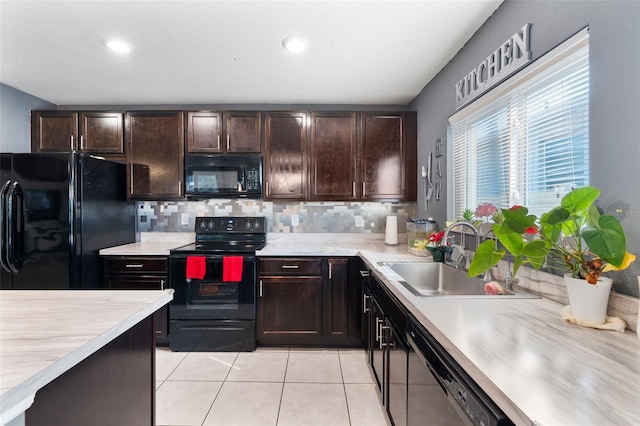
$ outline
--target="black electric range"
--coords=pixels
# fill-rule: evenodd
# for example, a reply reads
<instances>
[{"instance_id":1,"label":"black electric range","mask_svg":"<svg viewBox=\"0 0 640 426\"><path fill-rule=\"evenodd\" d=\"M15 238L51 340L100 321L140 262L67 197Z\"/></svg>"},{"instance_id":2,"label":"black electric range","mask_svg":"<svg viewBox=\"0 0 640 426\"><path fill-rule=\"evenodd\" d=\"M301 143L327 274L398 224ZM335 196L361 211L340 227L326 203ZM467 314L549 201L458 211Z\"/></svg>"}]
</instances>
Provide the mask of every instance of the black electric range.
<instances>
[{"instance_id":1,"label":"black electric range","mask_svg":"<svg viewBox=\"0 0 640 426\"><path fill-rule=\"evenodd\" d=\"M256 349L256 311L257 265L255 252L266 246L266 221L264 217L197 217L195 225L195 243L171 250L169 258L169 286L174 289L174 297L170 309L170 321L169 342L171 350L180 351L251 351Z\"/></svg>"}]
</instances>

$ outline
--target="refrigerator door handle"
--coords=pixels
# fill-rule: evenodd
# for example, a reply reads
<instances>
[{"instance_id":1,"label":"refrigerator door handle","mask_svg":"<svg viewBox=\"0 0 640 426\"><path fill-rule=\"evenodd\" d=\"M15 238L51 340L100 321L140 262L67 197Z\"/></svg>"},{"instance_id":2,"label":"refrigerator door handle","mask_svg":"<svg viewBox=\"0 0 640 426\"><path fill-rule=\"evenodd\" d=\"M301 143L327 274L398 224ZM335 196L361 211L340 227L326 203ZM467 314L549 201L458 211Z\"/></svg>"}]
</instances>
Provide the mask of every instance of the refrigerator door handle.
<instances>
[{"instance_id":1,"label":"refrigerator door handle","mask_svg":"<svg viewBox=\"0 0 640 426\"><path fill-rule=\"evenodd\" d=\"M6 199L7 203L6 215L7 225L7 255L6 259L9 269L15 273L19 272L22 267L24 259L24 194L22 189L18 182L15 182L10 185Z\"/></svg>"},{"instance_id":2,"label":"refrigerator door handle","mask_svg":"<svg viewBox=\"0 0 640 426\"><path fill-rule=\"evenodd\" d=\"M10 180L3 184L0 190L0 231L1 235L0 258L0 268L8 272L12 272L8 265L8 240L9 234L7 226L7 219L9 212L7 208L7 195L11 182Z\"/></svg>"}]
</instances>

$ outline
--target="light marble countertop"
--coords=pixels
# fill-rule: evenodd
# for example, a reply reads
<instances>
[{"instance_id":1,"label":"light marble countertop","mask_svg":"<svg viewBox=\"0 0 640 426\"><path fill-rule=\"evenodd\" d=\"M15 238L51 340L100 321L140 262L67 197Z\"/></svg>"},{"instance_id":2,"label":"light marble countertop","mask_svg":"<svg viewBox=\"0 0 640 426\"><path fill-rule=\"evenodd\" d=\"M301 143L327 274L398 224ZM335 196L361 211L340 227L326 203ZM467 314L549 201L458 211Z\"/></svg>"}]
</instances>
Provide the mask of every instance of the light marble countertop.
<instances>
[{"instance_id":1,"label":"light marble countertop","mask_svg":"<svg viewBox=\"0 0 640 426\"><path fill-rule=\"evenodd\" d=\"M430 259L411 255L406 251L406 235L400 235L400 242L396 247L384 244L382 234L268 234L266 248L256 253L261 256L360 256L391 291L516 424L541 425L640 425L640 343L635 332L627 330L623 333L589 329L569 324L561 319L559 313L563 305L546 298L557 296L546 292L550 285L540 290L538 282L528 283L526 287L545 296L539 299L453 298L421 298L413 295L378 263L387 261L430 261ZM630 317L637 318L638 300L627 296L622 304L630 309ZM522 281L529 275L521 274Z\"/></svg>"},{"instance_id":2,"label":"light marble countertop","mask_svg":"<svg viewBox=\"0 0 640 426\"><path fill-rule=\"evenodd\" d=\"M100 255L111 256L169 256L170 250L182 246L193 243L195 239L195 233L179 232L169 232L165 233L155 232L140 233L140 241L128 244L102 249L99 252Z\"/></svg>"},{"instance_id":3,"label":"light marble countertop","mask_svg":"<svg viewBox=\"0 0 640 426\"><path fill-rule=\"evenodd\" d=\"M32 404L37 391L170 302L173 297L173 290L106 290L102 291L81 290L53 291L35 290L3 290L0 294L0 424L5 424L23 413Z\"/></svg>"}]
</instances>

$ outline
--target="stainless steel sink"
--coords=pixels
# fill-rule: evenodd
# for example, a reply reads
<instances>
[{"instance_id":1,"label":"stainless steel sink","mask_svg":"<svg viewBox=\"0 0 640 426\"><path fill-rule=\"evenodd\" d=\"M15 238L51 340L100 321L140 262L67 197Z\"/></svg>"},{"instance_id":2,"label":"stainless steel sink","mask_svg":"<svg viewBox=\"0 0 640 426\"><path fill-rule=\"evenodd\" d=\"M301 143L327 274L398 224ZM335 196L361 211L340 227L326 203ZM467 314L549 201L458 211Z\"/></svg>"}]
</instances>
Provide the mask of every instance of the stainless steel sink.
<instances>
[{"instance_id":1,"label":"stainless steel sink","mask_svg":"<svg viewBox=\"0 0 640 426\"><path fill-rule=\"evenodd\" d=\"M456 269L443 263L435 262L380 262L381 270L389 278L396 279L401 278L397 281L415 295L421 297L440 297L445 296L472 297L533 298L539 298L539 296L529 293L518 291L506 291L504 295L493 296L485 294L484 288L485 282L479 278L467 276L466 271Z\"/></svg>"}]
</instances>

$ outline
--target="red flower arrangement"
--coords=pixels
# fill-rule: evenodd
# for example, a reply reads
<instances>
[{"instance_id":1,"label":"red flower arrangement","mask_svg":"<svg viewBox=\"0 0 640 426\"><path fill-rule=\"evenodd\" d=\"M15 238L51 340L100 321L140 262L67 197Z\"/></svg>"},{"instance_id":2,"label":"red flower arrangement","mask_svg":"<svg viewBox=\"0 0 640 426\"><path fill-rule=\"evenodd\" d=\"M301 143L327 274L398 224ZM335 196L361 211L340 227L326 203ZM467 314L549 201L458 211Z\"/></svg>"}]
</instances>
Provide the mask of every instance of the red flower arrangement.
<instances>
[{"instance_id":1,"label":"red flower arrangement","mask_svg":"<svg viewBox=\"0 0 640 426\"><path fill-rule=\"evenodd\" d=\"M439 247L442 245L442 241L445 233L445 231L441 231L433 234L429 236L429 246L432 247Z\"/></svg>"}]
</instances>

